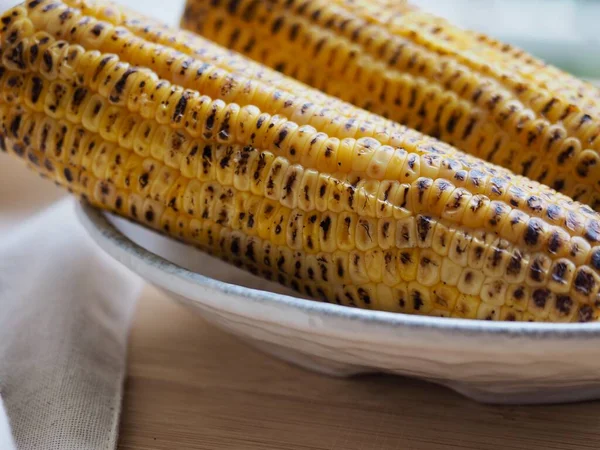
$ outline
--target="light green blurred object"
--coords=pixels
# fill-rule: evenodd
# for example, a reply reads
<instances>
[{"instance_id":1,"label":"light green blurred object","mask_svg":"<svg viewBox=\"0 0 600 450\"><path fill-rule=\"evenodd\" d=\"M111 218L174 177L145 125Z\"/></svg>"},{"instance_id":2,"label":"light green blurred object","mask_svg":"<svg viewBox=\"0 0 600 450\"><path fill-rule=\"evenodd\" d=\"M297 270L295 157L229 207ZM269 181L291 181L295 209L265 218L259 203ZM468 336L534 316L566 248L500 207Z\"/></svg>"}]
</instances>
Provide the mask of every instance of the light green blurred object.
<instances>
[{"instance_id":1,"label":"light green blurred object","mask_svg":"<svg viewBox=\"0 0 600 450\"><path fill-rule=\"evenodd\" d=\"M412 0L412 3L446 18L457 25L482 32L503 41L525 49L536 56L578 76L589 78L600 78L600 1L596 0Z\"/></svg>"}]
</instances>

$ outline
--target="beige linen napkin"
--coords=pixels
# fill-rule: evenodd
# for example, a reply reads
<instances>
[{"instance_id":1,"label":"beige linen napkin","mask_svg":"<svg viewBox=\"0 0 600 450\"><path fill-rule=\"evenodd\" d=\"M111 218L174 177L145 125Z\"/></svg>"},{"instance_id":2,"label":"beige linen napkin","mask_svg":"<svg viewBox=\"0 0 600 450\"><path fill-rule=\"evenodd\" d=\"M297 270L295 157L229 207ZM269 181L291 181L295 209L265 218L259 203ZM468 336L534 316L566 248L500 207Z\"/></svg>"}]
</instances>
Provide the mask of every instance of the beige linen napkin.
<instances>
[{"instance_id":1,"label":"beige linen napkin","mask_svg":"<svg viewBox=\"0 0 600 450\"><path fill-rule=\"evenodd\" d=\"M74 213L75 199L66 198L0 237L0 395L5 405L0 404L0 449L13 449L13 439L19 449L57 449L90 450L115 449L126 357L127 337L132 310L143 283L138 277L106 256L87 236Z\"/></svg>"}]
</instances>

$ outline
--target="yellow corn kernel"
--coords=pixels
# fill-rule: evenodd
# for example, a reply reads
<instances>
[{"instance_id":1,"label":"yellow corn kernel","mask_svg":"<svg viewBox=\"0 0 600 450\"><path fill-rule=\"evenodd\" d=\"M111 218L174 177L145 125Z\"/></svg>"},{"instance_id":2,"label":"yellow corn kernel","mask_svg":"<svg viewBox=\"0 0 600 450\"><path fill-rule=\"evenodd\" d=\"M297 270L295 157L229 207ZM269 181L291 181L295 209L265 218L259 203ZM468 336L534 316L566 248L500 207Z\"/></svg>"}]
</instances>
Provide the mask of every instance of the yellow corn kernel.
<instances>
[{"instance_id":1,"label":"yellow corn kernel","mask_svg":"<svg viewBox=\"0 0 600 450\"><path fill-rule=\"evenodd\" d=\"M463 153L445 143L331 97L232 53L198 36L160 27L138 14L99 2L92 5L74 0L38 0L2 15L0 78L0 148L97 207L107 209L195 246L260 276L288 286L311 298L358 307L427 315L506 320L590 321L598 319L600 280L600 219L592 210L547 187ZM414 126L434 127L477 146L477 153L493 159L505 149L516 149L509 131L498 138L465 101L425 82L391 86L374 77L372 90L391 103L388 113L401 111ZM555 172L586 199L594 197L586 184L596 167L596 158L573 137L579 125L587 139L595 134L582 114L566 117L563 126L549 127L532 113L510 112L514 103L506 92L497 101L491 89L478 95L509 115L503 121L526 130L514 138L526 146L547 145L552 158L560 157L578 172L576 178ZM526 166L538 156L533 150L513 155L510 164ZM475 96L473 84L459 76L447 89L459 86ZM438 119L426 105L447 103ZM550 163L526 169L541 177ZM434 76L427 58L422 77ZM443 79L453 72L451 65L436 74ZM410 110L424 107L424 112L411 119ZM541 101L533 93L522 94L536 104ZM406 70L402 83L414 81ZM477 112L486 106L477 99ZM558 134L554 141L545 131ZM359 88L353 95L367 95Z\"/></svg>"}]
</instances>

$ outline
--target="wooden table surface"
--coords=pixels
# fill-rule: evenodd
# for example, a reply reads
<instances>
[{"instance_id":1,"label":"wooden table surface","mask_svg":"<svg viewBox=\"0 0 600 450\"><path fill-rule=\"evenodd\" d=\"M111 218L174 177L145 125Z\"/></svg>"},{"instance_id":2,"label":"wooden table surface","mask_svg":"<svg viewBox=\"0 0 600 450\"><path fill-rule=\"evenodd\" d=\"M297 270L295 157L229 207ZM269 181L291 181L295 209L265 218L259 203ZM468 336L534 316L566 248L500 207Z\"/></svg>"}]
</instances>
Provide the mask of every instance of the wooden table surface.
<instances>
[{"instance_id":1,"label":"wooden table surface","mask_svg":"<svg viewBox=\"0 0 600 450\"><path fill-rule=\"evenodd\" d=\"M346 379L335 379L313 374L266 356L205 322L202 318L148 286L138 304L131 333L119 445L120 450L228 449L305 450L360 450L449 449L600 449L600 402L534 407L502 407L476 404L447 389L412 379L388 376L368 376ZM63 193L33 176L5 157L0 157L0 222L16 221L59 197Z\"/></svg>"}]
</instances>

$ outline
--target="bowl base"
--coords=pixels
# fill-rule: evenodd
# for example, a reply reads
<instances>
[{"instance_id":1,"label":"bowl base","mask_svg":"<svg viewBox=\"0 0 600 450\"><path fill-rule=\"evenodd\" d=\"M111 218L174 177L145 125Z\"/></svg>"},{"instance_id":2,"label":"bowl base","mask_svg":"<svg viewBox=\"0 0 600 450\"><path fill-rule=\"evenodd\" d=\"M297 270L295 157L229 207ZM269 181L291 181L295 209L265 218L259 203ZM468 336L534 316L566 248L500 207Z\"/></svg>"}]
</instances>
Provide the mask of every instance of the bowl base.
<instances>
[{"instance_id":1,"label":"bowl base","mask_svg":"<svg viewBox=\"0 0 600 450\"><path fill-rule=\"evenodd\" d=\"M496 392L489 390L483 390L475 386L471 385L455 383L443 383L448 387L461 394L479 403L505 405L527 405L556 404L578 402L595 400L600 398L600 386L596 385L584 386L572 386L560 387L552 386L514 391Z\"/></svg>"},{"instance_id":2,"label":"bowl base","mask_svg":"<svg viewBox=\"0 0 600 450\"><path fill-rule=\"evenodd\" d=\"M324 375L335 377L347 377L369 373L376 373L371 369L364 367L334 361L305 353L275 344L262 341L244 339L247 343L261 351L296 366Z\"/></svg>"}]
</instances>

